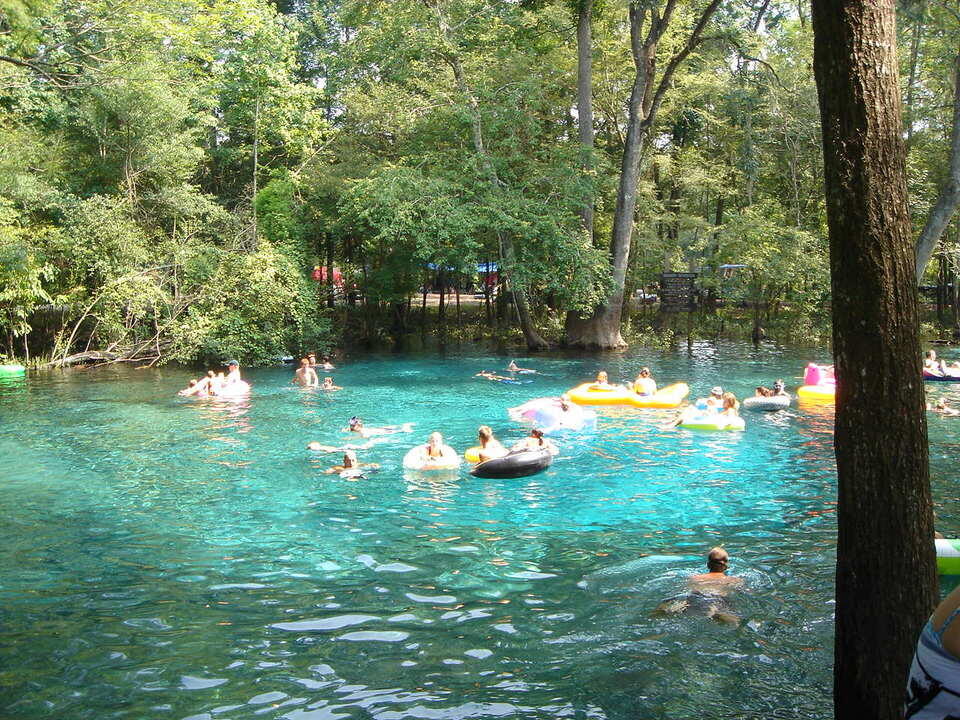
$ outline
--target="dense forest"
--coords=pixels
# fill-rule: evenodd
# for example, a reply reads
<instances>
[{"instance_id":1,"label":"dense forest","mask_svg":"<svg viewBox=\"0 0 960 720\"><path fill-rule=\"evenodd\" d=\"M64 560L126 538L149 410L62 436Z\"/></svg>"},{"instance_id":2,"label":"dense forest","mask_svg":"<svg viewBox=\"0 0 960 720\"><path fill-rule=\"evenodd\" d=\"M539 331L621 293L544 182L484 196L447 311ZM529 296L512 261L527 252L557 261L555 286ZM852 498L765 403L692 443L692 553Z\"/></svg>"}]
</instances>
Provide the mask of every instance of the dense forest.
<instances>
[{"instance_id":1,"label":"dense forest","mask_svg":"<svg viewBox=\"0 0 960 720\"><path fill-rule=\"evenodd\" d=\"M108 358L198 363L233 356L254 363L355 340L376 344L422 332L523 341L533 350L559 344L606 348L669 334L677 319L645 304L663 271L697 271L701 326L717 333L734 326L788 340L817 340L829 327L829 283L820 131L807 2L692 0L290 0L0 0L0 354L53 361L93 350ZM958 90L960 16L955 3L917 0L899 8L900 62L911 204L921 285L936 285L940 323L953 326L960 229L952 216L960 197L960 104ZM439 303L427 304L427 291L440 290Z\"/></svg>"}]
</instances>

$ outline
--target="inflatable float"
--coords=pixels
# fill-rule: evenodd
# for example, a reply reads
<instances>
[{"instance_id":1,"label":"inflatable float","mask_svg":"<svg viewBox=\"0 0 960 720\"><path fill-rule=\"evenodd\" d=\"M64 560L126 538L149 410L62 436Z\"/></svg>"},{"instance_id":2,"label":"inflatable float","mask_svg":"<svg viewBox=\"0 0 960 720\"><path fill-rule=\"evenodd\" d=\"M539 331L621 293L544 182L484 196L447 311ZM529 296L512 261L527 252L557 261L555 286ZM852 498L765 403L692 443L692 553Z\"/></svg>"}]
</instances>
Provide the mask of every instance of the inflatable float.
<instances>
[{"instance_id":1,"label":"inflatable float","mask_svg":"<svg viewBox=\"0 0 960 720\"><path fill-rule=\"evenodd\" d=\"M533 475L546 469L552 463L553 455L549 448L544 447L536 450L523 450L510 453L502 457L489 460L480 463L471 470L471 474L477 477L488 478L518 478Z\"/></svg>"},{"instance_id":2,"label":"inflatable float","mask_svg":"<svg viewBox=\"0 0 960 720\"><path fill-rule=\"evenodd\" d=\"M236 399L244 399L249 395L251 387L246 381L242 381L233 382L222 388L214 395L208 396L214 399L225 399L229 400Z\"/></svg>"},{"instance_id":3,"label":"inflatable float","mask_svg":"<svg viewBox=\"0 0 960 720\"><path fill-rule=\"evenodd\" d=\"M741 404L745 409L749 409L767 411L776 411L788 408L790 406L792 399L789 395L777 395L767 397L761 396L757 396L745 398Z\"/></svg>"},{"instance_id":4,"label":"inflatable float","mask_svg":"<svg viewBox=\"0 0 960 720\"><path fill-rule=\"evenodd\" d=\"M532 400L522 405L508 410L508 416L516 422L528 422L539 428L546 434L567 430L576 432L595 429L596 423L596 413L572 402L564 404L559 398L551 397L546 397Z\"/></svg>"},{"instance_id":5,"label":"inflatable float","mask_svg":"<svg viewBox=\"0 0 960 720\"><path fill-rule=\"evenodd\" d=\"M936 539L935 541L938 573L942 575L960 575L960 539Z\"/></svg>"},{"instance_id":6,"label":"inflatable float","mask_svg":"<svg viewBox=\"0 0 960 720\"><path fill-rule=\"evenodd\" d=\"M689 393L689 388L687 384L682 382L666 386L653 395L642 396L623 386L597 387L595 383L585 383L570 390L567 394L575 403L582 405L622 405L640 408L673 408L678 407Z\"/></svg>"},{"instance_id":7,"label":"inflatable float","mask_svg":"<svg viewBox=\"0 0 960 720\"><path fill-rule=\"evenodd\" d=\"M798 388L797 393L798 399L815 402L827 403L831 403L835 402L836 384L821 384L819 385L805 385Z\"/></svg>"},{"instance_id":8,"label":"inflatable float","mask_svg":"<svg viewBox=\"0 0 960 720\"><path fill-rule=\"evenodd\" d=\"M0 364L0 376L5 375L20 375L25 374L26 370L25 366L18 364Z\"/></svg>"},{"instance_id":9,"label":"inflatable float","mask_svg":"<svg viewBox=\"0 0 960 720\"><path fill-rule=\"evenodd\" d=\"M949 382L960 383L960 376L954 375L936 375L923 371L923 377L924 381Z\"/></svg>"},{"instance_id":10,"label":"inflatable float","mask_svg":"<svg viewBox=\"0 0 960 720\"><path fill-rule=\"evenodd\" d=\"M679 424L680 428L689 429L715 431L741 431L745 429L745 422L742 417L724 415L720 413L695 411L695 412L686 413Z\"/></svg>"},{"instance_id":11,"label":"inflatable float","mask_svg":"<svg viewBox=\"0 0 960 720\"><path fill-rule=\"evenodd\" d=\"M460 465L460 459L456 452L448 446L442 445L442 457L428 457L426 445L419 445L407 451L402 463L405 469L425 472L442 471L453 471L458 469Z\"/></svg>"},{"instance_id":12,"label":"inflatable float","mask_svg":"<svg viewBox=\"0 0 960 720\"><path fill-rule=\"evenodd\" d=\"M481 446L477 445L469 448L464 453L464 459L471 463L480 463L481 459L480 454L482 450ZM504 447L502 451L504 455L508 452Z\"/></svg>"}]
</instances>

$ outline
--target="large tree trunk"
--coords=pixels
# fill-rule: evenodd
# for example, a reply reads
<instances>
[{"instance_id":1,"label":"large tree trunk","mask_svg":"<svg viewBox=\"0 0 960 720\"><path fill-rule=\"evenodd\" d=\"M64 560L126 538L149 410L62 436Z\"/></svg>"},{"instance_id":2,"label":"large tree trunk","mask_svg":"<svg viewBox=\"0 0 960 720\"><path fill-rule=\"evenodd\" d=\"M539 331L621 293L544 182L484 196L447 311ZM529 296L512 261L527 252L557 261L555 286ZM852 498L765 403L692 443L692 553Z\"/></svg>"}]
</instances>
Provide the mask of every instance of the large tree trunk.
<instances>
[{"instance_id":1,"label":"large tree trunk","mask_svg":"<svg viewBox=\"0 0 960 720\"><path fill-rule=\"evenodd\" d=\"M954 81L955 87L949 163L949 174L928 217L917 243L916 254L916 280L919 285L927 265L943 233L960 203L960 53L955 57L954 72Z\"/></svg>"},{"instance_id":2,"label":"large tree trunk","mask_svg":"<svg viewBox=\"0 0 960 720\"><path fill-rule=\"evenodd\" d=\"M836 586L834 700L836 718L900 719L908 669L919 632L937 600L937 579L934 552L923 385L919 366L918 309L907 197L895 41L894 0L812 0L815 39L814 67L822 115L826 197L831 253L834 351L837 377L835 440L839 494Z\"/></svg>"},{"instance_id":3,"label":"large tree trunk","mask_svg":"<svg viewBox=\"0 0 960 720\"><path fill-rule=\"evenodd\" d=\"M628 108L627 132L621 163L620 177L610 250L612 289L606 300L588 318L568 317L565 329L566 343L573 346L598 349L613 349L627 346L620 333L626 275L633 231L640 163L646 139L677 68L701 42L703 30L720 4L720 0L712 0L698 17L685 42L669 60L658 82L654 83L657 71L657 51L659 42L671 23L678 0L666 0L662 7L649 7L643 3L631 3L629 8L631 51L635 67L635 75Z\"/></svg>"}]
</instances>

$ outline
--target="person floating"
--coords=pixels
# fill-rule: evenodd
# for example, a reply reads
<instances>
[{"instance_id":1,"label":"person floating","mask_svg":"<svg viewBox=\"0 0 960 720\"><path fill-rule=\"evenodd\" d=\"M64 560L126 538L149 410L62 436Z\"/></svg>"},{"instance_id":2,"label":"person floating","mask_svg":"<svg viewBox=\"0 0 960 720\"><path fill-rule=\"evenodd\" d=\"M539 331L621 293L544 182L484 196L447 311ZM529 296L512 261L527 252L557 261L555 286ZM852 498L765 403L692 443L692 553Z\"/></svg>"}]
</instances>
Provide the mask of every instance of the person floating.
<instances>
[{"instance_id":1,"label":"person floating","mask_svg":"<svg viewBox=\"0 0 960 720\"><path fill-rule=\"evenodd\" d=\"M721 386L716 386L711 389L710 395L704 400L706 409L719 411L723 409L723 399L724 393Z\"/></svg>"},{"instance_id":2,"label":"person floating","mask_svg":"<svg viewBox=\"0 0 960 720\"><path fill-rule=\"evenodd\" d=\"M414 423L406 423L399 425L376 427L365 427L362 419L356 416L352 416L348 421L348 425L343 431L359 434L363 438L368 438L395 434L412 432Z\"/></svg>"},{"instance_id":3,"label":"person floating","mask_svg":"<svg viewBox=\"0 0 960 720\"><path fill-rule=\"evenodd\" d=\"M722 404L720 414L730 417L739 417L739 403L734 394L730 392L722 393Z\"/></svg>"},{"instance_id":4,"label":"person floating","mask_svg":"<svg viewBox=\"0 0 960 720\"><path fill-rule=\"evenodd\" d=\"M502 382L505 381L512 381L512 379L508 377L498 375L490 371L486 370L482 370L475 375L475 377L481 377L489 380Z\"/></svg>"},{"instance_id":5,"label":"person floating","mask_svg":"<svg viewBox=\"0 0 960 720\"><path fill-rule=\"evenodd\" d=\"M953 717L960 717L960 622L955 622L960 615L960 587L952 591L939 605L921 631L908 678L904 708L904 718L911 720L942 720Z\"/></svg>"},{"instance_id":6,"label":"person floating","mask_svg":"<svg viewBox=\"0 0 960 720\"><path fill-rule=\"evenodd\" d=\"M649 396L657 393L657 386L648 367L642 367L639 372L637 377L633 384L633 391L637 394L643 396Z\"/></svg>"},{"instance_id":7,"label":"person floating","mask_svg":"<svg viewBox=\"0 0 960 720\"><path fill-rule=\"evenodd\" d=\"M302 387L319 387L319 379L317 374L311 365L308 357L303 357L300 362L300 366L295 372L292 382Z\"/></svg>"},{"instance_id":8,"label":"person floating","mask_svg":"<svg viewBox=\"0 0 960 720\"><path fill-rule=\"evenodd\" d=\"M379 465L375 463L359 463L356 453L352 450L345 450L343 457L342 465L333 466L325 471L325 474L337 474L347 477L362 477L362 469L378 469Z\"/></svg>"},{"instance_id":9,"label":"person floating","mask_svg":"<svg viewBox=\"0 0 960 720\"><path fill-rule=\"evenodd\" d=\"M728 575L729 556L726 550L721 547L713 547L707 555L707 572L690 576L687 581L690 592L667 600L659 604L654 613L664 615L698 614L717 621L735 625L739 625L739 618L733 613L728 600L728 595L743 584L743 578Z\"/></svg>"},{"instance_id":10,"label":"person floating","mask_svg":"<svg viewBox=\"0 0 960 720\"><path fill-rule=\"evenodd\" d=\"M941 397L933 405L927 404L927 409L947 417L951 417L960 416L960 410L948 406L946 399Z\"/></svg>"},{"instance_id":11,"label":"person floating","mask_svg":"<svg viewBox=\"0 0 960 720\"><path fill-rule=\"evenodd\" d=\"M460 459L455 450L444 443L442 435L438 432L433 432L429 436L426 444L414 447L404 456L403 467L410 470L432 471L437 470L453 470L459 467Z\"/></svg>"},{"instance_id":12,"label":"person floating","mask_svg":"<svg viewBox=\"0 0 960 720\"><path fill-rule=\"evenodd\" d=\"M506 369L508 372L515 373L520 373L529 374L536 373L534 369L523 368L516 365L515 361L511 360Z\"/></svg>"}]
</instances>

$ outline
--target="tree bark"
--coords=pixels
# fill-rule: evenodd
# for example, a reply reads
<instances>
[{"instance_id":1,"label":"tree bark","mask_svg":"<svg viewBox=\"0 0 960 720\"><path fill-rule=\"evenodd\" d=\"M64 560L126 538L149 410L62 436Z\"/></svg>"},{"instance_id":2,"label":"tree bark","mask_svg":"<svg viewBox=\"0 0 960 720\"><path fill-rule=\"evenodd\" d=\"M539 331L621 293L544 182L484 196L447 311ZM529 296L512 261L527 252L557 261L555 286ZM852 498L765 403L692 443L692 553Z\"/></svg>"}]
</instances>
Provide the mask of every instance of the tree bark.
<instances>
[{"instance_id":1,"label":"tree bark","mask_svg":"<svg viewBox=\"0 0 960 720\"><path fill-rule=\"evenodd\" d=\"M685 42L669 60L657 83L657 52L660 40L669 27L678 0L666 0L661 9L632 1L629 8L631 52L636 68L628 108L627 131L621 163L620 177L610 250L612 289L605 301L588 318L568 317L565 329L566 343L573 346L597 349L613 349L626 347L620 331L627 269L635 215L640 162L649 131L656 119L660 106L678 67L700 43L703 30L720 4L720 0L712 0L698 17Z\"/></svg>"},{"instance_id":2,"label":"tree bark","mask_svg":"<svg viewBox=\"0 0 960 720\"><path fill-rule=\"evenodd\" d=\"M960 53L954 60L954 94L949 167L949 174L938 195L937 201L932 208L917 242L916 255L916 282L919 284L929 261L943 233L960 203Z\"/></svg>"},{"instance_id":3,"label":"tree bark","mask_svg":"<svg viewBox=\"0 0 960 720\"><path fill-rule=\"evenodd\" d=\"M895 41L894 0L813 0L814 66L822 117L826 200L830 241L834 351L837 378L835 448L838 476L838 520L834 696L835 718L901 719L907 673L920 630L938 600L923 388L919 364L918 307L906 190L905 163Z\"/></svg>"}]
</instances>

